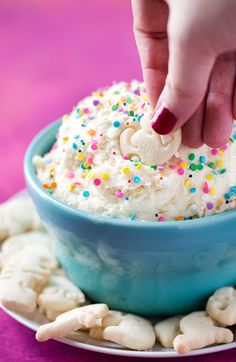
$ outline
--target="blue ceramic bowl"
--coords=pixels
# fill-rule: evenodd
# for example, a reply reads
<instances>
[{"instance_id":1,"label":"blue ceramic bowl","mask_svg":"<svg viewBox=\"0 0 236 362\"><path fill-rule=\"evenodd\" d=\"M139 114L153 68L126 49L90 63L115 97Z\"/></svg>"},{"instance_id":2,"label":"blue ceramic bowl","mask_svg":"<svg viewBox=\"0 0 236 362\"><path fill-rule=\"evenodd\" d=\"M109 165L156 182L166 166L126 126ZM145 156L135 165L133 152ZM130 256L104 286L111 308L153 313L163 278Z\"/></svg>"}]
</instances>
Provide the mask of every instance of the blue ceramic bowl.
<instances>
[{"instance_id":1,"label":"blue ceramic bowl","mask_svg":"<svg viewBox=\"0 0 236 362\"><path fill-rule=\"evenodd\" d=\"M30 145L25 156L25 174L27 186L39 213L51 234L57 239L57 255L61 264L73 281L94 301L107 303L111 308L147 315L169 315L189 312L203 307L209 295L216 289L223 286L236 284L236 210L204 218L184 221L175 221L159 223L149 222L128 221L94 215L80 211L61 202L50 195L42 188L36 176L32 161L33 155L42 155L49 151L55 140L55 135L61 121L57 121L39 133Z\"/></svg>"}]
</instances>

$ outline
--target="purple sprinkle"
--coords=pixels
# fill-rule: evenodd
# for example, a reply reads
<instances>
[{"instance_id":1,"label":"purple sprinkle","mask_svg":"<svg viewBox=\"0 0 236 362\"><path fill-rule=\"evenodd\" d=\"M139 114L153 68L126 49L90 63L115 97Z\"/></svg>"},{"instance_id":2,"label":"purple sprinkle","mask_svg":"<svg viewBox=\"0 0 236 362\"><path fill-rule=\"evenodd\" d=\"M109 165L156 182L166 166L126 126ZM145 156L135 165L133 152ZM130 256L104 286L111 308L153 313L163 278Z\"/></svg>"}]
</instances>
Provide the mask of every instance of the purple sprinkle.
<instances>
[{"instance_id":1,"label":"purple sprinkle","mask_svg":"<svg viewBox=\"0 0 236 362\"><path fill-rule=\"evenodd\" d=\"M94 100L93 103L94 106L96 106L100 103L99 100Z\"/></svg>"},{"instance_id":2,"label":"purple sprinkle","mask_svg":"<svg viewBox=\"0 0 236 362\"><path fill-rule=\"evenodd\" d=\"M140 96L140 91L141 90L137 89L133 92L137 95Z\"/></svg>"},{"instance_id":3,"label":"purple sprinkle","mask_svg":"<svg viewBox=\"0 0 236 362\"><path fill-rule=\"evenodd\" d=\"M166 167L160 166L158 166L158 170L164 170L165 168Z\"/></svg>"},{"instance_id":4,"label":"purple sprinkle","mask_svg":"<svg viewBox=\"0 0 236 362\"><path fill-rule=\"evenodd\" d=\"M207 202L207 209L209 210L213 209L214 205L213 203L209 202Z\"/></svg>"}]
</instances>

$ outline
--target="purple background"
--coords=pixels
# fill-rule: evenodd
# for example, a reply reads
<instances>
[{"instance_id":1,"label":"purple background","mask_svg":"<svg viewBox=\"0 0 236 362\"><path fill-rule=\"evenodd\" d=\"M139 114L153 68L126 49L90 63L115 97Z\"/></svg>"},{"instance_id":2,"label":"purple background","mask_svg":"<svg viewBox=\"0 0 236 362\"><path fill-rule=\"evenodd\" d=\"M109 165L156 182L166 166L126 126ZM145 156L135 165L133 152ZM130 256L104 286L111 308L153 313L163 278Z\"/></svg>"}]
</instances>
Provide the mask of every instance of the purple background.
<instances>
[{"instance_id":1,"label":"purple background","mask_svg":"<svg viewBox=\"0 0 236 362\"><path fill-rule=\"evenodd\" d=\"M23 157L27 146L32 138L41 128L70 110L80 98L85 96L98 87L108 85L113 81L130 80L134 78L141 79L139 61L132 33L132 18L129 0L123 0L27 0L0 0L0 168L1 172L0 183L0 201L3 201L24 187L23 168ZM52 341L42 344L35 341L33 332L22 326L0 311L0 362L32 361L36 362L97 361L122 361L119 357L107 356L74 348ZM201 357L201 361L236 361L236 350ZM177 360L188 362L199 361L199 356Z\"/></svg>"}]
</instances>

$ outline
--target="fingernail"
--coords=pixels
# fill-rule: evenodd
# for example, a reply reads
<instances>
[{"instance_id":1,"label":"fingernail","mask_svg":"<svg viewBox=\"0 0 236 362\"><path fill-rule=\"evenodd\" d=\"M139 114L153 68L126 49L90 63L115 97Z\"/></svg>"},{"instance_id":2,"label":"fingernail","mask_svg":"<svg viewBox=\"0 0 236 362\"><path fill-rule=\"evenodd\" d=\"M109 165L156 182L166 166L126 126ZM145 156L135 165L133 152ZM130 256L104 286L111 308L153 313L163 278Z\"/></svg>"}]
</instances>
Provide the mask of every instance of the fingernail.
<instances>
[{"instance_id":1,"label":"fingernail","mask_svg":"<svg viewBox=\"0 0 236 362\"><path fill-rule=\"evenodd\" d=\"M177 121L177 119L175 115L167 108L162 105L156 110L156 111L151 121L151 124L154 131L159 134L164 135L165 135L172 131Z\"/></svg>"}]
</instances>

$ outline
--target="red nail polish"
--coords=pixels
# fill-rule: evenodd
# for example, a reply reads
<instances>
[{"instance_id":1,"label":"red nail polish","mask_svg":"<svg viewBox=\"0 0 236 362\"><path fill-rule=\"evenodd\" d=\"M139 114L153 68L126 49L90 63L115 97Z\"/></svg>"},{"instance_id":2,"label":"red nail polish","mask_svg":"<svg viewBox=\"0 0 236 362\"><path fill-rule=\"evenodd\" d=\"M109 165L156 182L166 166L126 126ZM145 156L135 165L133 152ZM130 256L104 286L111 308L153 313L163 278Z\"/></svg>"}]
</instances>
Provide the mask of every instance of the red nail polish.
<instances>
[{"instance_id":1,"label":"red nail polish","mask_svg":"<svg viewBox=\"0 0 236 362\"><path fill-rule=\"evenodd\" d=\"M159 134L164 135L165 135L171 132L175 125L177 121L177 119L175 115L167 108L162 105L156 110L156 111L151 121L151 124L154 131Z\"/></svg>"}]
</instances>

